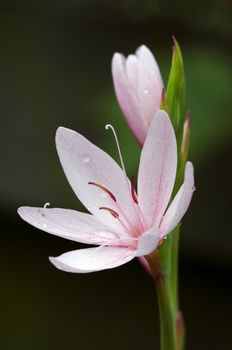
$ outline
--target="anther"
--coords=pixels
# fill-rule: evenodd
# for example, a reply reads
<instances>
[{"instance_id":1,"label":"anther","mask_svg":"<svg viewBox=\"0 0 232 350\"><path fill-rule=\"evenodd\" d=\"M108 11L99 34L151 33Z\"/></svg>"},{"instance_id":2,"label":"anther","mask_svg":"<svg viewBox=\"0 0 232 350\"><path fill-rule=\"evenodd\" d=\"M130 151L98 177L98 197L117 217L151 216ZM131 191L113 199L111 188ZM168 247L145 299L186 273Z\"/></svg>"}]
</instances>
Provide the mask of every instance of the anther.
<instances>
[{"instance_id":1,"label":"anther","mask_svg":"<svg viewBox=\"0 0 232 350\"><path fill-rule=\"evenodd\" d=\"M134 179L135 181L135 176L133 175L131 179L131 194L133 199L136 204L138 204L138 201L137 196L135 190Z\"/></svg>"},{"instance_id":2,"label":"anther","mask_svg":"<svg viewBox=\"0 0 232 350\"><path fill-rule=\"evenodd\" d=\"M106 207L100 207L99 210L107 210L113 217L118 218L119 216L119 214L117 212L110 208Z\"/></svg>"},{"instance_id":3,"label":"anther","mask_svg":"<svg viewBox=\"0 0 232 350\"><path fill-rule=\"evenodd\" d=\"M93 185L99 188L105 192L116 202L116 198L113 194L112 192L111 192L105 187L99 184L92 182L88 182L89 185Z\"/></svg>"}]
</instances>

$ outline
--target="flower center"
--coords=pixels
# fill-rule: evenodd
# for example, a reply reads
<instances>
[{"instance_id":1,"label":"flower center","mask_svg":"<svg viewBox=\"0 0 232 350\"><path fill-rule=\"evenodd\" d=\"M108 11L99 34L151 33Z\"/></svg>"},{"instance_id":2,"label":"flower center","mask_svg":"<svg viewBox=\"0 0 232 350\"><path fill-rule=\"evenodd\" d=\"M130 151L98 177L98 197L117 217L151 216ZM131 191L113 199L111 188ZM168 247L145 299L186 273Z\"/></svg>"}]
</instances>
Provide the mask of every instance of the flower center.
<instances>
[{"instance_id":1,"label":"flower center","mask_svg":"<svg viewBox=\"0 0 232 350\"><path fill-rule=\"evenodd\" d=\"M98 210L105 210L109 212L114 218L118 219L121 224L128 233L134 232L134 235L139 235L139 232L143 232L144 228L143 221L143 216L140 208L138 204L138 198L135 189L135 178L136 177L132 176L131 181L128 181L124 164L116 132L112 125L108 124L104 127L108 130L110 129L113 133L116 143L120 160L121 166L123 171L128 192L132 197L132 201L137 217L137 223L131 222L130 217L127 216L123 209L118 202L115 195L103 185L89 180L88 184L96 187L103 191L104 195L108 195L112 199L114 203L113 209L107 206L101 206Z\"/></svg>"}]
</instances>

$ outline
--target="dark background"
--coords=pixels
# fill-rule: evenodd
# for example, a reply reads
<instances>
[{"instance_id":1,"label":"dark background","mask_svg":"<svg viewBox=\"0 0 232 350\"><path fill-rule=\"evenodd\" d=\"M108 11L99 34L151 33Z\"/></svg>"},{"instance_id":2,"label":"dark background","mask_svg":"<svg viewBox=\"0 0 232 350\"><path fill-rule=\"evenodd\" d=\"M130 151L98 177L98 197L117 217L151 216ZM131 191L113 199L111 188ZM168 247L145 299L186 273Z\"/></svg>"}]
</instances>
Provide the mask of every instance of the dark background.
<instances>
[{"instance_id":1,"label":"dark background","mask_svg":"<svg viewBox=\"0 0 232 350\"><path fill-rule=\"evenodd\" d=\"M1 279L0 348L4 350L71 349L85 350L134 349L159 349L159 325L156 299L151 281L137 261L115 269L87 275L69 274L57 270L49 263L48 258L83 246L47 234L37 230L20 220L16 213L17 207L23 205L42 206L49 201L53 207L82 209L65 178L56 153L54 139L56 128L61 125L78 130L117 159L116 147L111 133L104 130L105 123L112 123L117 131L129 175L136 173L139 150L120 112L114 95L110 67L112 55L116 51L130 53L143 43L149 46L155 54L166 82L171 61L172 33L176 36L182 48L185 63L187 82L187 106L192 116L192 129L190 158L195 165L197 191L182 226L180 262L180 297L187 325L187 350L226 349L231 347L232 237L230 220L232 211L231 184L232 120L231 116L232 40L232 10L230 0L200 1L167 1L103 0L15 1L0 1L0 105L1 127L0 147L1 151L0 196L1 218Z\"/></svg>"}]
</instances>

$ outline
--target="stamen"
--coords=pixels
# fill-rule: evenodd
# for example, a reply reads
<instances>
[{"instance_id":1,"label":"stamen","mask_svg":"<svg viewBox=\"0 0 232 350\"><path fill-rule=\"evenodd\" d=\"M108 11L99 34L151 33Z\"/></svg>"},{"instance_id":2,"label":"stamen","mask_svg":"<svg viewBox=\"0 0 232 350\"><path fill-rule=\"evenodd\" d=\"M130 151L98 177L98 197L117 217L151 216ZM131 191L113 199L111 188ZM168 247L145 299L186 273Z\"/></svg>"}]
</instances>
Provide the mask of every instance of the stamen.
<instances>
[{"instance_id":1,"label":"stamen","mask_svg":"<svg viewBox=\"0 0 232 350\"><path fill-rule=\"evenodd\" d=\"M44 208L46 208L51 205L50 204L49 202L46 202L43 207Z\"/></svg>"},{"instance_id":2,"label":"stamen","mask_svg":"<svg viewBox=\"0 0 232 350\"><path fill-rule=\"evenodd\" d=\"M136 204L138 204L138 202L137 195L136 195L134 182L135 176L133 175L131 179L131 194L133 199Z\"/></svg>"},{"instance_id":3,"label":"stamen","mask_svg":"<svg viewBox=\"0 0 232 350\"><path fill-rule=\"evenodd\" d=\"M102 185L92 182L88 182L88 184L93 185L99 188L105 192L116 202L116 198L113 194L113 193L108 190L107 188Z\"/></svg>"},{"instance_id":4,"label":"stamen","mask_svg":"<svg viewBox=\"0 0 232 350\"><path fill-rule=\"evenodd\" d=\"M119 214L117 212L110 208L106 207L101 207L98 209L103 210L107 210L113 217L118 218L119 216Z\"/></svg>"},{"instance_id":5,"label":"stamen","mask_svg":"<svg viewBox=\"0 0 232 350\"><path fill-rule=\"evenodd\" d=\"M123 160L122 155L120 148L119 143L117 136L117 135L114 128L111 124L107 124L105 127L106 131L107 130L111 129L113 133L116 143L118 151L121 164L123 170L126 175L126 173L125 168Z\"/></svg>"}]
</instances>

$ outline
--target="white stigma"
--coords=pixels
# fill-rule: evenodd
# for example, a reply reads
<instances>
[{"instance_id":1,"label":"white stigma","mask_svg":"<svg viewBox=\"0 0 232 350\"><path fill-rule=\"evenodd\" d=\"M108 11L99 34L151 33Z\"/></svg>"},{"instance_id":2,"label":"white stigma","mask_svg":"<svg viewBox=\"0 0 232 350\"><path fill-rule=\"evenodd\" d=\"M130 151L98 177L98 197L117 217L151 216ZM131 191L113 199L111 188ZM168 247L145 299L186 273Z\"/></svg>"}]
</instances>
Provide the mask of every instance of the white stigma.
<instances>
[{"instance_id":1,"label":"white stigma","mask_svg":"<svg viewBox=\"0 0 232 350\"><path fill-rule=\"evenodd\" d=\"M43 207L44 208L46 208L50 206L50 203L48 202L46 202Z\"/></svg>"},{"instance_id":2,"label":"white stigma","mask_svg":"<svg viewBox=\"0 0 232 350\"><path fill-rule=\"evenodd\" d=\"M117 136L117 135L114 128L111 124L107 124L105 127L106 131L107 130L111 129L113 133L116 143L116 144L118 151L119 156L122 168L125 174L126 174L125 168L123 160L122 155L120 148L119 143Z\"/></svg>"}]
</instances>

